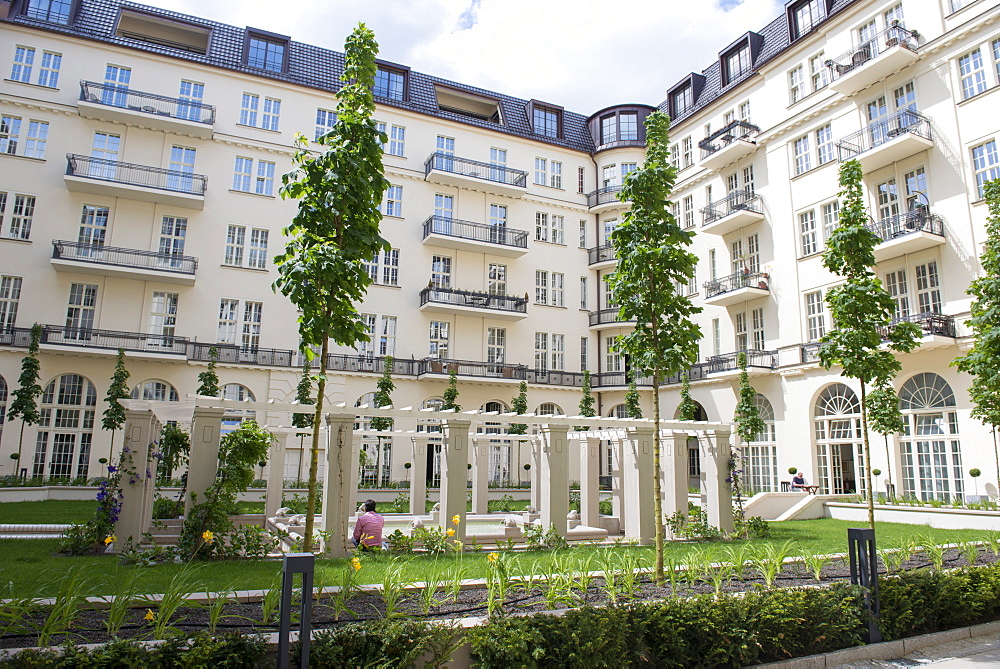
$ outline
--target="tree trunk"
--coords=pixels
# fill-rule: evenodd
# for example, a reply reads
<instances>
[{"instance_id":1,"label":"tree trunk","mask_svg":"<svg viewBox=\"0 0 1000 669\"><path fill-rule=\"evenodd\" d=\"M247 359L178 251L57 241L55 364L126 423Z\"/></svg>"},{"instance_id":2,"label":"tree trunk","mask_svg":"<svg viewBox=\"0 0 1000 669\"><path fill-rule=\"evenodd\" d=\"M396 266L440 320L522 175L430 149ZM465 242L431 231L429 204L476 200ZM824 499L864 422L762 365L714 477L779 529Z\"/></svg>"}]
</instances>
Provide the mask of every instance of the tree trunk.
<instances>
[{"instance_id":1,"label":"tree trunk","mask_svg":"<svg viewBox=\"0 0 1000 669\"><path fill-rule=\"evenodd\" d=\"M304 444L304 435L300 435L300 452L297 470L296 482L301 481L302 468Z\"/></svg>"},{"instance_id":2,"label":"tree trunk","mask_svg":"<svg viewBox=\"0 0 1000 669\"><path fill-rule=\"evenodd\" d=\"M658 382L659 378L659 368L654 368L653 373L653 411L654 433L653 472L655 548L656 556L655 560L654 579L656 583L661 583L664 579L664 532L661 485L661 457L660 426L660 406Z\"/></svg>"},{"instance_id":3,"label":"tree trunk","mask_svg":"<svg viewBox=\"0 0 1000 669\"><path fill-rule=\"evenodd\" d=\"M891 455L888 440L888 435L884 435L885 442L885 446L887 457L887 462L886 466L887 480L888 484L886 492L887 492L887 497L890 497L889 493L892 488L891 465Z\"/></svg>"},{"instance_id":4,"label":"tree trunk","mask_svg":"<svg viewBox=\"0 0 1000 669\"><path fill-rule=\"evenodd\" d=\"M22 418L22 422L20 428L18 446L18 456L17 461L15 465L15 470L14 474L17 476L21 467L22 450L23 436L25 426L25 422Z\"/></svg>"},{"instance_id":5,"label":"tree trunk","mask_svg":"<svg viewBox=\"0 0 1000 669\"><path fill-rule=\"evenodd\" d=\"M303 543L303 552L308 552L312 550L315 509L317 501L317 487L320 432L326 384L327 358L329 343L328 338L324 338L321 348L321 356L317 386L317 398L315 406L310 454L310 461L306 520ZM343 541L345 537L335 537L334 541ZM327 476L331 476L331 472L327 471ZM327 519L328 526L332 519ZM340 524L333 524L335 528Z\"/></svg>"},{"instance_id":6,"label":"tree trunk","mask_svg":"<svg viewBox=\"0 0 1000 669\"><path fill-rule=\"evenodd\" d=\"M869 527L873 530L875 529L874 513L874 499L872 487L872 482L870 448L867 418L867 403L866 384L863 379L861 382L861 412L863 439L864 467L864 475L868 485L867 503Z\"/></svg>"}]
</instances>

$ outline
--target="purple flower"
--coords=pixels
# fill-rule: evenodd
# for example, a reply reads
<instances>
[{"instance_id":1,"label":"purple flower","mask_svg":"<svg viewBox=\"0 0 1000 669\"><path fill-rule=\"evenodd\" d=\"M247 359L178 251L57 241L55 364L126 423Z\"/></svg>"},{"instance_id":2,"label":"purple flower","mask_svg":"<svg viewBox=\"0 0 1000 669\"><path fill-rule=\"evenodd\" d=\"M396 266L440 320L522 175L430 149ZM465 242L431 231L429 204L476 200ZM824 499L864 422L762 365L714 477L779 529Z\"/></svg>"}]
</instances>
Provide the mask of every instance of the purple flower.
<instances>
[{"instance_id":1,"label":"purple flower","mask_svg":"<svg viewBox=\"0 0 1000 669\"><path fill-rule=\"evenodd\" d=\"M118 468L112 465L108 465L107 470L108 468L108 472L112 474L118 471Z\"/></svg>"}]
</instances>

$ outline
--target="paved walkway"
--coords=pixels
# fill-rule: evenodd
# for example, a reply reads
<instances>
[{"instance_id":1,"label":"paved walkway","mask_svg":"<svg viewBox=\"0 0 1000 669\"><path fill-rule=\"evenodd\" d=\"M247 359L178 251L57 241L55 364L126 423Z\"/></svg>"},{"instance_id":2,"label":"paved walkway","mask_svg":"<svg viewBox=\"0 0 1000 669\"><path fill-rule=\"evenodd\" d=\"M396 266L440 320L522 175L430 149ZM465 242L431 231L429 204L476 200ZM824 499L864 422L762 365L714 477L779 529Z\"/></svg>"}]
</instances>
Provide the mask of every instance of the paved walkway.
<instances>
[{"instance_id":1,"label":"paved walkway","mask_svg":"<svg viewBox=\"0 0 1000 669\"><path fill-rule=\"evenodd\" d=\"M1000 635L990 635L932 646L910 653L904 657L881 660L874 660L834 665L838 669L870 667L879 667L886 668L926 666L942 669L1000 667Z\"/></svg>"}]
</instances>

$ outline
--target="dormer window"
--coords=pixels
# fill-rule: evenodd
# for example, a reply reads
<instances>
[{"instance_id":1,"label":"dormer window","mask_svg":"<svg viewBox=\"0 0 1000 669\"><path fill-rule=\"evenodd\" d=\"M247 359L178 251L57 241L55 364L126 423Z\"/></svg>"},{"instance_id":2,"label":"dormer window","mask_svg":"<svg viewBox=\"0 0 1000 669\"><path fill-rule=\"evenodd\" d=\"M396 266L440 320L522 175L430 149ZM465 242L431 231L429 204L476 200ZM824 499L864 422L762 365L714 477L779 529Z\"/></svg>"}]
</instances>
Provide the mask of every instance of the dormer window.
<instances>
[{"instance_id":1,"label":"dormer window","mask_svg":"<svg viewBox=\"0 0 1000 669\"><path fill-rule=\"evenodd\" d=\"M725 56L724 62L725 66L724 79L725 85L739 79L751 70L752 64L750 45L745 43Z\"/></svg>"},{"instance_id":2,"label":"dormer window","mask_svg":"<svg viewBox=\"0 0 1000 669\"><path fill-rule=\"evenodd\" d=\"M439 84L435 86L435 91L439 110L446 112L493 123L501 123L500 107L497 100L488 98L465 91L444 86Z\"/></svg>"},{"instance_id":3,"label":"dormer window","mask_svg":"<svg viewBox=\"0 0 1000 669\"><path fill-rule=\"evenodd\" d=\"M563 109L559 107L533 100L528 103L526 111L534 133L538 135L555 139L561 138L563 134L562 119Z\"/></svg>"},{"instance_id":4,"label":"dormer window","mask_svg":"<svg viewBox=\"0 0 1000 669\"><path fill-rule=\"evenodd\" d=\"M55 23L64 24L68 24L70 18L72 6L72 0L29 0L24 14L29 17Z\"/></svg>"},{"instance_id":5,"label":"dormer window","mask_svg":"<svg viewBox=\"0 0 1000 669\"><path fill-rule=\"evenodd\" d=\"M280 73L285 71L289 38L283 36L259 32L249 32L248 37L245 58L247 66L257 69Z\"/></svg>"},{"instance_id":6,"label":"dormer window","mask_svg":"<svg viewBox=\"0 0 1000 669\"><path fill-rule=\"evenodd\" d=\"M827 17L829 0L799 0L788 3L787 8L790 34L791 40L795 40L809 32Z\"/></svg>"},{"instance_id":7,"label":"dormer window","mask_svg":"<svg viewBox=\"0 0 1000 669\"><path fill-rule=\"evenodd\" d=\"M406 73L403 69L392 68L381 65L377 68L373 92L374 96L392 100L401 101L405 100L406 80Z\"/></svg>"},{"instance_id":8,"label":"dormer window","mask_svg":"<svg viewBox=\"0 0 1000 669\"><path fill-rule=\"evenodd\" d=\"M211 32L206 28L169 18L132 10L123 10L119 17L115 35L160 46L201 54L207 54Z\"/></svg>"},{"instance_id":9,"label":"dormer window","mask_svg":"<svg viewBox=\"0 0 1000 669\"><path fill-rule=\"evenodd\" d=\"M692 85L689 83L670 94L670 104L671 116L676 118L685 114L693 108L694 100Z\"/></svg>"},{"instance_id":10,"label":"dormer window","mask_svg":"<svg viewBox=\"0 0 1000 669\"><path fill-rule=\"evenodd\" d=\"M623 112L619 114L619 141L638 141L638 114L634 112Z\"/></svg>"},{"instance_id":11,"label":"dormer window","mask_svg":"<svg viewBox=\"0 0 1000 669\"><path fill-rule=\"evenodd\" d=\"M615 114L611 114L600 118L600 133L601 137L600 144L602 145L617 141L618 134L617 131L617 118Z\"/></svg>"}]
</instances>

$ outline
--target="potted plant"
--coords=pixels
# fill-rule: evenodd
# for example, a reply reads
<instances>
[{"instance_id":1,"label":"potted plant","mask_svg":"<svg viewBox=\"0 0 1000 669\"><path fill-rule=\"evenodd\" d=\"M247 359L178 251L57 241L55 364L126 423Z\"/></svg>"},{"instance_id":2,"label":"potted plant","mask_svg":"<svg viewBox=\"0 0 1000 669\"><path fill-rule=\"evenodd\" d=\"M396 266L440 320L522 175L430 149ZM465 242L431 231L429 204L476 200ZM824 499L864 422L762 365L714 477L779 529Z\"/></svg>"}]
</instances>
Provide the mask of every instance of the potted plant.
<instances>
[{"instance_id":1,"label":"potted plant","mask_svg":"<svg viewBox=\"0 0 1000 669\"><path fill-rule=\"evenodd\" d=\"M971 468L969 471L969 476L973 478L976 495L978 498L978 484L977 479L981 474L981 470L977 468Z\"/></svg>"}]
</instances>

